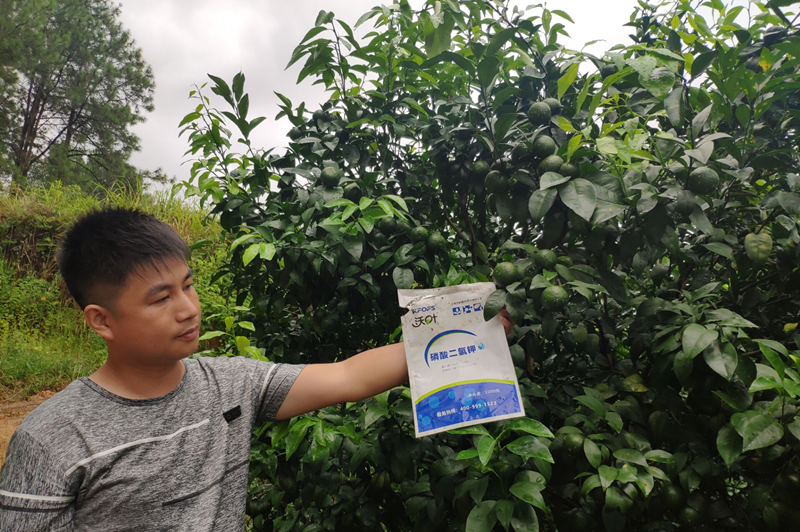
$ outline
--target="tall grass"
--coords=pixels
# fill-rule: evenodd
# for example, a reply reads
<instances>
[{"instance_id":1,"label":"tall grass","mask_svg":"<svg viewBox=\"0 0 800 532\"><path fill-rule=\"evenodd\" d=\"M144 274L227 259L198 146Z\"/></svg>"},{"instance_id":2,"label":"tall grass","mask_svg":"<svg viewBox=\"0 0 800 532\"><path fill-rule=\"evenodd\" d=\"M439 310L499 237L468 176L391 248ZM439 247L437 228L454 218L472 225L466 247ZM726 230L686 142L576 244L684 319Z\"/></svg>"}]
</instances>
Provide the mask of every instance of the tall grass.
<instances>
[{"instance_id":1,"label":"tall grass","mask_svg":"<svg viewBox=\"0 0 800 532\"><path fill-rule=\"evenodd\" d=\"M192 267L195 273L196 285L206 317L226 308L226 280L211 286L209 280L226 258L226 245L218 239L221 232L217 221L206 212L167 191L152 193L106 190L104 199L100 200L75 188L56 183L48 188L13 189L0 194L0 399L22 399L45 389L58 390L76 378L90 374L106 359L105 343L84 324L82 313L72 300L58 272L55 257L57 246L64 232L81 214L103 206L139 208L170 224L189 244L208 239L212 244L193 251ZM204 329L215 328L219 325L204 318Z\"/></svg>"}]
</instances>

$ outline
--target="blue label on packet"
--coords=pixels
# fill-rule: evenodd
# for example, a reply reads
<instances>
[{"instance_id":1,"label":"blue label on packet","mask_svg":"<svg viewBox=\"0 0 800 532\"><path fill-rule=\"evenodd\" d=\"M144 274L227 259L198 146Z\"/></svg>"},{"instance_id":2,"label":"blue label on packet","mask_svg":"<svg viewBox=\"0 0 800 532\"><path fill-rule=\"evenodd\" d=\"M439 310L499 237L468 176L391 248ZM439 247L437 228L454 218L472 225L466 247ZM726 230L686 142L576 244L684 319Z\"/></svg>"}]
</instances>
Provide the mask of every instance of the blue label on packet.
<instances>
[{"instance_id":1,"label":"blue label on packet","mask_svg":"<svg viewBox=\"0 0 800 532\"><path fill-rule=\"evenodd\" d=\"M434 391L420 398L416 404L417 424L419 433L439 429L473 420L488 420L492 418L521 412L521 406L514 381L474 381L459 383Z\"/></svg>"}]
</instances>

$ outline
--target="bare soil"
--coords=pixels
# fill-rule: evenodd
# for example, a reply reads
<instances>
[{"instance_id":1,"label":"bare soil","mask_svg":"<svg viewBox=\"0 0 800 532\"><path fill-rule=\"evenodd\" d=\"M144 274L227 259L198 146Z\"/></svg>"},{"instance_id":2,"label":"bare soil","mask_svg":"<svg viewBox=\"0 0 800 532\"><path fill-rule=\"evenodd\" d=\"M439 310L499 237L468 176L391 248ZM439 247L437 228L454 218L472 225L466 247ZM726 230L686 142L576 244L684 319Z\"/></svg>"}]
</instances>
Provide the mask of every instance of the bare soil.
<instances>
[{"instance_id":1,"label":"bare soil","mask_svg":"<svg viewBox=\"0 0 800 532\"><path fill-rule=\"evenodd\" d=\"M54 395L55 391L42 391L26 400L6 403L0 403L0 467L4 463L7 447L11 437L16 429L19 427L26 415L32 411L43 402Z\"/></svg>"}]
</instances>

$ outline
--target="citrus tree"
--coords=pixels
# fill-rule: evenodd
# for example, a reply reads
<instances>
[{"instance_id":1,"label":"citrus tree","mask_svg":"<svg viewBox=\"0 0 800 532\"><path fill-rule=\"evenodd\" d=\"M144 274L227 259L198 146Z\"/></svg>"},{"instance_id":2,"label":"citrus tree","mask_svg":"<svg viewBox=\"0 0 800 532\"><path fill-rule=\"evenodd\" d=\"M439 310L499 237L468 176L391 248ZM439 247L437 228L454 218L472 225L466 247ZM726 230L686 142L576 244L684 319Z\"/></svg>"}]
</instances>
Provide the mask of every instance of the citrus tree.
<instances>
[{"instance_id":1,"label":"citrus tree","mask_svg":"<svg viewBox=\"0 0 800 532\"><path fill-rule=\"evenodd\" d=\"M523 421L497 422L415 440L408 389L401 387L372 399L261 427L254 432L249 510L254 530L410 530L531 531L763 530L798 527L800 421L797 417L800 382L797 325L800 307L798 135L800 120L800 41L787 0L732 6L722 1L641 3L630 16L631 42L600 57L561 46L570 15L538 5L525 12L494 1L429 2L418 11L405 2L369 10L353 27L323 10L288 63L301 65L298 82L310 77L329 92L329 100L313 111L281 94L280 114L292 123L287 150L255 148L248 136L265 118L251 118L243 73L228 82L212 75L210 89L227 110L219 111L202 86L191 93L198 105L180 124L195 158L186 191L212 204L230 241L230 260L220 274L230 274L242 315L202 338L221 337L223 352L294 363L334 361L401 337L396 290L493 280L498 287L484 308L488 319L505 306L517 324L508 338L528 415Z\"/></svg>"}]
</instances>

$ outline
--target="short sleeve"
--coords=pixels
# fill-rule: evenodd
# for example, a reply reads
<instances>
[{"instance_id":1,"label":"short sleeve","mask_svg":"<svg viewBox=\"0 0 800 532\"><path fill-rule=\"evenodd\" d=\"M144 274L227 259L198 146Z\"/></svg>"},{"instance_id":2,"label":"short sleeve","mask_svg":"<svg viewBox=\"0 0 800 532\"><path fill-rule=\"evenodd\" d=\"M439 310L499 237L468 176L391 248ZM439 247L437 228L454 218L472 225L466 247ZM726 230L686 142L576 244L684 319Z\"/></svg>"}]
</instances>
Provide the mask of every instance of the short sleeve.
<instances>
[{"instance_id":1,"label":"short sleeve","mask_svg":"<svg viewBox=\"0 0 800 532\"><path fill-rule=\"evenodd\" d=\"M257 421L273 421L274 420L289 391L305 365L262 363L263 378L258 393L257 403L258 407Z\"/></svg>"},{"instance_id":2,"label":"short sleeve","mask_svg":"<svg viewBox=\"0 0 800 532\"><path fill-rule=\"evenodd\" d=\"M53 532L71 532L78 486L68 482L62 470L54 461L48 449L22 430L18 429L11 438L2 470L0 474L0 531Z\"/></svg>"}]
</instances>

